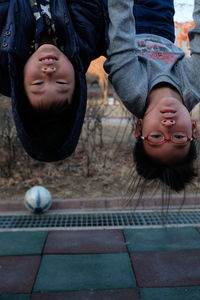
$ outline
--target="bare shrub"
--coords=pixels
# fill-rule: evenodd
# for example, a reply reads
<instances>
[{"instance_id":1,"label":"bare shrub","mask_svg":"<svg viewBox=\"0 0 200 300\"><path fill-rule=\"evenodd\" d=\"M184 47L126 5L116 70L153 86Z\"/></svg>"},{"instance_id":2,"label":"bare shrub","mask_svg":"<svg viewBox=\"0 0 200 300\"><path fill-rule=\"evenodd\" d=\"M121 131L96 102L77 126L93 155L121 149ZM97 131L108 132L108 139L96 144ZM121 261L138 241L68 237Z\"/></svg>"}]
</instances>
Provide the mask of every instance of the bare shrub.
<instances>
[{"instance_id":1,"label":"bare shrub","mask_svg":"<svg viewBox=\"0 0 200 300\"><path fill-rule=\"evenodd\" d=\"M44 163L31 159L24 150L18 138L12 117L12 113L9 106L0 109L0 179L1 181L0 188L3 192L4 188L20 190L38 184L49 186L54 186L54 189L63 190L63 185L67 186L74 191L73 182L77 184L80 180L83 187L90 182L109 190L111 184L117 188L120 174L126 172L126 167L129 163L126 161L126 157L131 156L130 151L130 144L131 139L130 126L131 119L121 109L117 114L118 121L117 125L113 119L116 113L112 111L120 109L116 106L102 104L98 103L89 103L87 109L85 120L79 142L75 152L69 157L62 161L50 163ZM126 118L126 125L123 124L123 118ZM119 121L122 117L122 122Z\"/></svg>"},{"instance_id":2,"label":"bare shrub","mask_svg":"<svg viewBox=\"0 0 200 300\"><path fill-rule=\"evenodd\" d=\"M103 142L103 132L102 119L105 113L104 107L102 106L92 105L88 105L88 106L82 132L80 139L80 146L85 154L86 158L86 175L89 176L91 175L92 168L98 161L98 157L97 152L98 148L102 148L104 143Z\"/></svg>"}]
</instances>

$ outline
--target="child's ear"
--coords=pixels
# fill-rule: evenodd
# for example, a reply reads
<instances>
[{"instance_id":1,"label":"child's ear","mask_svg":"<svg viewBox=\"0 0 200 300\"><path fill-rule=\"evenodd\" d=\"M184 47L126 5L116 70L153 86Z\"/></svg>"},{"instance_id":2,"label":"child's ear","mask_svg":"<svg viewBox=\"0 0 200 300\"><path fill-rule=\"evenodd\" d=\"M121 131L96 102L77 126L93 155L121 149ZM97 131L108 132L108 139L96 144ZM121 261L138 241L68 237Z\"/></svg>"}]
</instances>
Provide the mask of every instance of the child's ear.
<instances>
[{"instance_id":1,"label":"child's ear","mask_svg":"<svg viewBox=\"0 0 200 300\"><path fill-rule=\"evenodd\" d=\"M134 135L137 139L140 135L141 137L142 131L142 119L138 119L135 126L134 133Z\"/></svg>"},{"instance_id":2,"label":"child's ear","mask_svg":"<svg viewBox=\"0 0 200 300\"><path fill-rule=\"evenodd\" d=\"M198 129L197 122L194 120L192 120L192 134L193 138L197 138L198 134Z\"/></svg>"}]
</instances>

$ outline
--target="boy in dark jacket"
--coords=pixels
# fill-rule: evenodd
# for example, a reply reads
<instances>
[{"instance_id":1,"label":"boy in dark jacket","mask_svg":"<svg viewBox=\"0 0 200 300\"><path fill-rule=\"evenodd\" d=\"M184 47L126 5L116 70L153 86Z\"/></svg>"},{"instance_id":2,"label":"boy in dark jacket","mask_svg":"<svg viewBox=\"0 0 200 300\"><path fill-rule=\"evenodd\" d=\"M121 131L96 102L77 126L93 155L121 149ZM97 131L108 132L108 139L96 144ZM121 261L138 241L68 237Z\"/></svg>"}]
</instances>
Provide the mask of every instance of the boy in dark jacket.
<instances>
[{"instance_id":1,"label":"boy in dark jacket","mask_svg":"<svg viewBox=\"0 0 200 300\"><path fill-rule=\"evenodd\" d=\"M87 95L87 88L85 74L91 61L101 55L105 55L106 49L106 10L102 0L76 0L0 0L0 93L11 97L12 103L13 115L19 137L27 153L35 159L43 161L55 161L63 159L71 154L75 149L79 138L85 114Z\"/></svg>"}]
</instances>

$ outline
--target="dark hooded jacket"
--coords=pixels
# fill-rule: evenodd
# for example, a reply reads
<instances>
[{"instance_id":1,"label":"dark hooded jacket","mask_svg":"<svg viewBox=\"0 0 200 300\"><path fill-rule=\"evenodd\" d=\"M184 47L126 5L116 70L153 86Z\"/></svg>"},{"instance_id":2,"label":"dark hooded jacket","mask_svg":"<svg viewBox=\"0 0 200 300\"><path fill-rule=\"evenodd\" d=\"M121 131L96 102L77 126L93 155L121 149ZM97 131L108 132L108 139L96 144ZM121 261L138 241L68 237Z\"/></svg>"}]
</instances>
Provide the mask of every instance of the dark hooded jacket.
<instances>
[{"instance_id":1,"label":"dark hooded jacket","mask_svg":"<svg viewBox=\"0 0 200 300\"><path fill-rule=\"evenodd\" d=\"M51 0L51 13L56 32L57 38L61 40L64 47L63 53L67 56L73 65L76 79L75 90L72 107L57 115L45 117L44 115L37 115L30 109L27 98L24 92L23 83L23 69L26 62L30 55L30 46L35 35L35 20L28 0L0 0L0 93L5 95L11 97L12 103L13 116L20 141L28 154L35 159L48 162L61 160L67 157L73 153L77 145L85 115L87 95L87 88L85 74L91 61L101 55L106 55L107 41L106 35L108 20L103 0Z\"/></svg>"}]
</instances>

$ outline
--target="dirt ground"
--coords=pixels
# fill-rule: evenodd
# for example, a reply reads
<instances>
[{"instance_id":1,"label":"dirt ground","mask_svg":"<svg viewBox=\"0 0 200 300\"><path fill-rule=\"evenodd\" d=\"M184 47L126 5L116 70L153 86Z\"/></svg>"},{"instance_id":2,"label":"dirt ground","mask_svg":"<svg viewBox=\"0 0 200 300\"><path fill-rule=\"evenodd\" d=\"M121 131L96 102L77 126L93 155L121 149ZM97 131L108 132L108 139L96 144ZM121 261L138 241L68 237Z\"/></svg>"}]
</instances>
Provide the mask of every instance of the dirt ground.
<instances>
[{"instance_id":1,"label":"dirt ground","mask_svg":"<svg viewBox=\"0 0 200 300\"><path fill-rule=\"evenodd\" d=\"M125 188L129 173L129 169L128 165L123 165L123 159L121 160L122 165L113 161L113 165L107 170L100 166L92 169L89 175L84 174L84 171L77 163L77 167L73 170L68 171L68 165L63 162L62 167L57 164L45 165L42 169L34 170L32 178L23 179L21 174L17 173L9 178L0 178L0 200L18 200L22 199L27 189L35 185L42 185L49 189L55 198L94 198L103 197L120 196L125 194Z\"/></svg>"},{"instance_id":2,"label":"dirt ground","mask_svg":"<svg viewBox=\"0 0 200 300\"><path fill-rule=\"evenodd\" d=\"M35 185L42 185L49 189L54 198L59 198L63 199L70 198L91 198L119 196L126 194L128 180L132 165L131 138L130 126L120 124L118 119L118 124L103 124L101 131L101 138L97 128L92 137L91 130L87 128L87 124L84 125L83 131L77 148L74 154L63 161L54 163L40 163L28 157L22 148L21 159L11 169L11 176L6 176L6 167L11 167L5 164L4 151L0 157L0 165L2 172L0 179L0 200L19 200L23 199L25 192L31 187Z\"/></svg>"}]
</instances>

